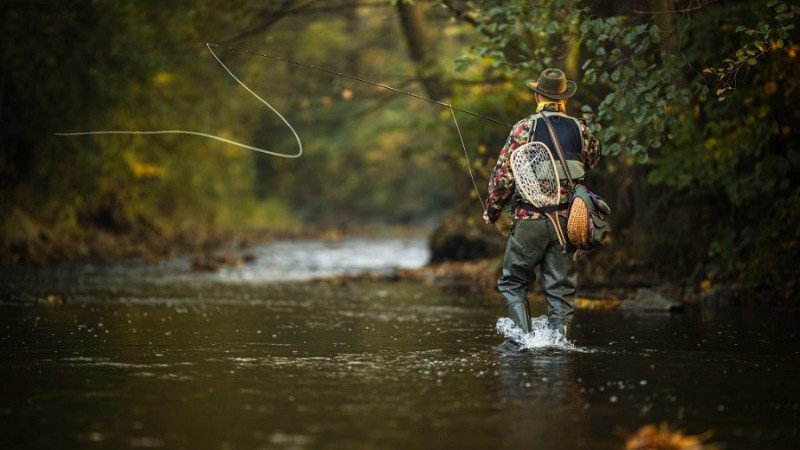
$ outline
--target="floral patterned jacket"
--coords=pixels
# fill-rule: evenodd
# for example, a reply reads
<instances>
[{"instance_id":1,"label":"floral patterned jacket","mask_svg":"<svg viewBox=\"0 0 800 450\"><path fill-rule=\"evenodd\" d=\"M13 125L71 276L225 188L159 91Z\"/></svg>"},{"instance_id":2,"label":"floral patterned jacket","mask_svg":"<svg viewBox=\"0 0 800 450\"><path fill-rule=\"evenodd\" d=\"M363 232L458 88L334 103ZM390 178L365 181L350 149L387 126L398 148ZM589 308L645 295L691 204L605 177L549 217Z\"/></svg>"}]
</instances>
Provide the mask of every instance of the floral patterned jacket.
<instances>
[{"instance_id":1,"label":"floral patterned jacket","mask_svg":"<svg viewBox=\"0 0 800 450\"><path fill-rule=\"evenodd\" d=\"M489 182L488 189L489 194L486 206L486 214L491 222L495 222L500 217L503 207L511 198L515 192L515 183L510 164L512 152L527 142L533 121L530 116L515 124L504 146L501 150ZM583 121L579 121L583 145L580 154L586 171L595 167L599 160L601 147L600 142L595 139L586 125ZM536 219L546 217L541 213L537 212L518 204L513 213L514 219ZM564 112L561 104L548 104L541 110L551 112ZM566 185L562 189L562 197L565 202L569 200L566 194ZM566 215L566 210L561 213Z\"/></svg>"}]
</instances>

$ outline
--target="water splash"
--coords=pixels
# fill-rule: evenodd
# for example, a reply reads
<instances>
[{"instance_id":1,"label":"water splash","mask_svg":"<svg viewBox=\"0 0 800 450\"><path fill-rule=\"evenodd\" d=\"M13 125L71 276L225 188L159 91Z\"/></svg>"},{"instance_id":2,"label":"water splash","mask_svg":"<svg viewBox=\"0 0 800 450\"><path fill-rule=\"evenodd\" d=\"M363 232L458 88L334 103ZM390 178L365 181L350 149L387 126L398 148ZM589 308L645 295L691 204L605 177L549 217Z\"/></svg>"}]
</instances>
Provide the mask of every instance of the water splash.
<instances>
[{"instance_id":1,"label":"water splash","mask_svg":"<svg viewBox=\"0 0 800 450\"><path fill-rule=\"evenodd\" d=\"M546 315L531 319L531 331L526 333L514 323L512 319L505 317L498 319L496 326L497 332L510 341L515 343L520 346L519 350L525 350L549 348L554 348L564 350L575 351L579 349L563 335L558 331L549 327Z\"/></svg>"}]
</instances>

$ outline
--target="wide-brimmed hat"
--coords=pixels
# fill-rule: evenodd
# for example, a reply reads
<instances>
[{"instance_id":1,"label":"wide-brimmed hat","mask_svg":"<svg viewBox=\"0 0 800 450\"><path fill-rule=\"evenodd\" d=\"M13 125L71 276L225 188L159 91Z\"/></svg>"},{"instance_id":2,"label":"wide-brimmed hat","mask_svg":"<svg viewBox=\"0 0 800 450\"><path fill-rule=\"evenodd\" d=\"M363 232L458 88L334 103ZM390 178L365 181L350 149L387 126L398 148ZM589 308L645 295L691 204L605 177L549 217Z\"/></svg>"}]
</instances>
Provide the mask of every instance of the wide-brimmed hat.
<instances>
[{"instance_id":1,"label":"wide-brimmed hat","mask_svg":"<svg viewBox=\"0 0 800 450\"><path fill-rule=\"evenodd\" d=\"M575 81L567 80L566 76L562 70L553 68L546 68L541 74L537 81L531 81L527 83L528 87L546 97L553 99L565 99L574 95L577 89Z\"/></svg>"}]
</instances>

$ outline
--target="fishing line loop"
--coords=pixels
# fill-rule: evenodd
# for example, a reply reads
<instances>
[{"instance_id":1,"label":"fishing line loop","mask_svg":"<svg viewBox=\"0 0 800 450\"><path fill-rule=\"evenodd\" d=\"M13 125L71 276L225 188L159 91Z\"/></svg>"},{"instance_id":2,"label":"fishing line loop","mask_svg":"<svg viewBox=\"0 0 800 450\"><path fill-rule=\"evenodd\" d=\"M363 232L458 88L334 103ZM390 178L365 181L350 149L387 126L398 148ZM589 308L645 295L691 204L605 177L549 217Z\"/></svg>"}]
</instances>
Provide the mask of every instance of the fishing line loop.
<instances>
[{"instance_id":1,"label":"fishing line loop","mask_svg":"<svg viewBox=\"0 0 800 450\"><path fill-rule=\"evenodd\" d=\"M196 131L178 129L174 130L107 130L75 132L56 132L55 135L60 136L76 136L117 134L138 135L186 134L208 138L250 150L278 157L287 158L299 158L303 153L303 147L302 142L296 130L282 114L268 102L252 90L236 76L222 61L212 49L210 42L205 45L213 57L233 79L247 91L277 115L287 126L293 134L298 146L298 151L294 154L285 154L245 144L235 141L210 134Z\"/></svg>"},{"instance_id":2,"label":"fishing line loop","mask_svg":"<svg viewBox=\"0 0 800 450\"><path fill-rule=\"evenodd\" d=\"M108 130L73 132L55 132L56 136L63 136L109 135L113 134L144 135L181 134L198 136L215 140L228 144L273 156L285 158L299 158L303 153L303 145L298 133L288 120L275 108L267 101L251 89L233 73L212 48L222 48L230 51L253 55L326 73L370 85L448 108L451 113L465 158L468 172L479 201L484 211L486 206L476 182L462 133L455 112L457 111L512 128L511 125L493 118L440 101L410 92L401 90L385 84L372 81L340 72L312 65L300 63L289 59L270 55L245 49L236 48L208 42L206 47L216 61L240 86L266 106L280 118L291 131L298 145L298 151L294 154L284 154L245 144L218 136L202 132L178 129L170 130Z\"/></svg>"}]
</instances>

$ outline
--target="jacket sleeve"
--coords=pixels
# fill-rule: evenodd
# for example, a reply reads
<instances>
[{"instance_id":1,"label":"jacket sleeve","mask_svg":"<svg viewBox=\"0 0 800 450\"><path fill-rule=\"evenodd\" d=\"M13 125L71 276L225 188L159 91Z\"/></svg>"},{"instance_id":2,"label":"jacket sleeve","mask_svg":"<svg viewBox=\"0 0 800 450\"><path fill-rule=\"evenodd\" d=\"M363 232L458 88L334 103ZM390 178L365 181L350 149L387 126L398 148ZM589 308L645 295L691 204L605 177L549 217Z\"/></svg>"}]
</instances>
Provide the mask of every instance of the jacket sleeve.
<instances>
[{"instance_id":1,"label":"jacket sleeve","mask_svg":"<svg viewBox=\"0 0 800 450\"><path fill-rule=\"evenodd\" d=\"M583 120L579 120L580 129L582 136L583 146L581 152L581 157L584 163L584 167L587 171L593 169L599 161L601 152L601 144L592 134L588 127Z\"/></svg>"},{"instance_id":2,"label":"jacket sleeve","mask_svg":"<svg viewBox=\"0 0 800 450\"><path fill-rule=\"evenodd\" d=\"M515 188L515 182L511 168L510 157L512 152L523 143L526 141L529 125L523 122L519 122L512 130L504 146L501 150L496 164L491 175L488 186L488 195L486 207L486 212L491 222L498 220L502 212L503 207L514 192Z\"/></svg>"}]
</instances>

